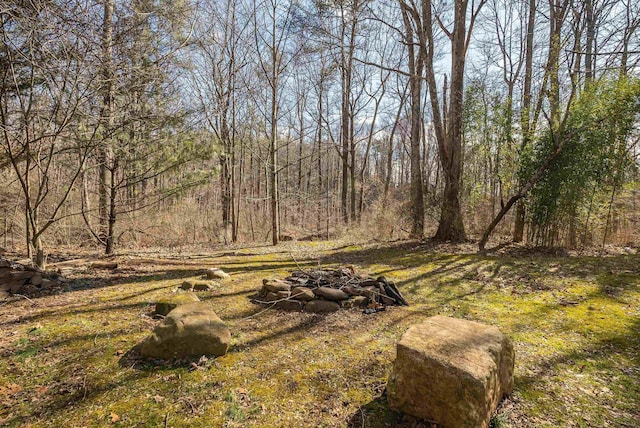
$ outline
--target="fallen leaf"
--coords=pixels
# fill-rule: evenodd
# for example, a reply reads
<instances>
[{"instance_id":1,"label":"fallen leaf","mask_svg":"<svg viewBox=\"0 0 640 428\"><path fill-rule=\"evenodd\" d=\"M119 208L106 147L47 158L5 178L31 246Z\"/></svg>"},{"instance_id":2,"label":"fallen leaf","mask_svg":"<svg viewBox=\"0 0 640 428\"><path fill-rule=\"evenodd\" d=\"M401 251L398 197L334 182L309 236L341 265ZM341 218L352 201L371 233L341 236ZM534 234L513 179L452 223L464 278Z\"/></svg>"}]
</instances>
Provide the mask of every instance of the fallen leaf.
<instances>
[{"instance_id":1,"label":"fallen leaf","mask_svg":"<svg viewBox=\"0 0 640 428\"><path fill-rule=\"evenodd\" d=\"M121 350L116 350L114 354L116 356L120 356L124 355L125 351L120 349Z\"/></svg>"},{"instance_id":2,"label":"fallen leaf","mask_svg":"<svg viewBox=\"0 0 640 428\"><path fill-rule=\"evenodd\" d=\"M117 414L113 412L111 412L110 415L110 419L111 423L115 423L119 421L120 420L120 416Z\"/></svg>"},{"instance_id":3,"label":"fallen leaf","mask_svg":"<svg viewBox=\"0 0 640 428\"><path fill-rule=\"evenodd\" d=\"M155 395L153 398L153 400L157 403L162 403L160 402L164 401L164 397L163 397L159 395Z\"/></svg>"}]
</instances>

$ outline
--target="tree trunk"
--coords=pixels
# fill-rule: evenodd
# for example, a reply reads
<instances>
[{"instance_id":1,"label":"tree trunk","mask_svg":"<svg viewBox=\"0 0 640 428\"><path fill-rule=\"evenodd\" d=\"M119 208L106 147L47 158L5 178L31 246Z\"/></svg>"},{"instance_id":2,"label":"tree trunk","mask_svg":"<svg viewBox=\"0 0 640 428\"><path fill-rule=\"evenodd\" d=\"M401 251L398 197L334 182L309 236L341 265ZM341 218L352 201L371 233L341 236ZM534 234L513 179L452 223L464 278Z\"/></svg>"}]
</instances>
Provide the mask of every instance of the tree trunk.
<instances>
[{"instance_id":1,"label":"tree trunk","mask_svg":"<svg viewBox=\"0 0 640 428\"><path fill-rule=\"evenodd\" d=\"M116 171L118 166L117 159L110 169L110 194L109 215L106 242L105 254L109 255L113 254L114 248L116 216L116 197L117 187L115 177Z\"/></svg>"},{"instance_id":2,"label":"tree trunk","mask_svg":"<svg viewBox=\"0 0 640 428\"><path fill-rule=\"evenodd\" d=\"M418 60L416 66L413 71L414 76L410 77L411 95L411 130L410 143L411 197L411 205L412 221L411 238L416 239L422 239L424 232L424 201L421 164L422 164L421 153L421 78L418 74L422 74L422 62Z\"/></svg>"},{"instance_id":3,"label":"tree trunk","mask_svg":"<svg viewBox=\"0 0 640 428\"><path fill-rule=\"evenodd\" d=\"M445 121L441 128L439 146L440 158L445 180L441 213L438 229L434 238L438 240L459 242L466 240L459 197L461 181L462 163L462 124L464 81L464 71L467 39L468 35L466 27L467 2L463 0L457 0L455 4L454 25L451 35L452 58L451 71L450 99L448 107L443 108ZM434 92L437 88L430 86L430 91Z\"/></svg>"},{"instance_id":4,"label":"tree trunk","mask_svg":"<svg viewBox=\"0 0 640 428\"><path fill-rule=\"evenodd\" d=\"M277 77L272 74L271 101L271 122L269 152L269 182L271 193L270 197L271 219L272 244L276 246L279 242L280 236L279 205L278 178L278 169L277 165L278 161L277 150L277 118L278 114L277 103ZM273 63L275 69L277 65L277 61L274 53Z\"/></svg>"},{"instance_id":5,"label":"tree trunk","mask_svg":"<svg viewBox=\"0 0 640 428\"><path fill-rule=\"evenodd\" d=\"M520 150L521 156L524 150L532 138L532 134L535 130L530 126L532 73L533 63L533 45L535 22L536 4L536 0L530 0L529 5L527 29L527 34L525 44L525 67L523 97L523 104L521 114L521 126L523 135ZM522 242L524 235L526 209L523 201L521 200L517 203L516 210L513 237L513 242ZM519 175L523 175L521 170ZM521 176L518 180L522 180Z\"/></svg>"},{"instance_id":6,"label":"tree trunk","mask_svg":"<svg viewBox=\"0 0 640 428\"><path fill-rule=\"evenodd\" d=\"M100 235L105 236L108 220L108 206L109 178L108 163L110 162L109 149L113 124L114 101L113 36L113 26L114 0L104 0L103 27L102 41L103 59L104 60L102 73L103 83L103 98L102 115L101 119L103 123L104 140L98 149L99 177L99 217Z\"/></svg>"},{"instance_id":7,"label":"tree trunk","mask_svg":"<svg viewBox=\"0 0 640 428\"><path fill-rule=\"evenodd\" d=\"M445 187L444 187L440 221L435 237L436 240L459 242L466 240L462 217L461 209L459 201L460 185L460 169L452 168L444 172Z\"/></svg>"}]
</instances>

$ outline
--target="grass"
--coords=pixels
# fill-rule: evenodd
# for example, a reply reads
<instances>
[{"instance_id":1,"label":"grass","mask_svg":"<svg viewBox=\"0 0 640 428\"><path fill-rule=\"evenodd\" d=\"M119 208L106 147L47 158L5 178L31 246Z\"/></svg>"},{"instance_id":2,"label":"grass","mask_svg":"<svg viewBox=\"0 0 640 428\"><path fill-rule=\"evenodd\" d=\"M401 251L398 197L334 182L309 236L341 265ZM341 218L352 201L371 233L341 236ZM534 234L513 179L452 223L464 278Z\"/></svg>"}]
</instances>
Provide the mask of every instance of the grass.
<instances>
[{"instance_id":1,"label":"grass","mask_svg":"<svg viewBox=\"0 0 640 428\"><path fill-rule=\"evenodd\" d=\"M634 255L607 257L555 257L533 253L499 257L435 252L414 243L375 246L315 247L310 244L166 258L121 257L119 273L84 271L78 274L74 283L60 294L34 299L35 305L25 300L0 306L0 425L9 427L154 426L268 427L413 426L387 407L383 393L398 339L409 326L435 314L475 320L496 325L512 339L516 352L515 392L501 404L493 423L497 427L631 427L640 426L640 256ZM157 323L148 316L156 300L187 279L198 279L198 269L219 266L232 275L231 279L210 292L197 293L202 300L209 300L232 331L232 346L227 355L215 359L159 365L136 358L135 349ZM412 305L367 316L354 309L326 315L265 311L248 301L265 277L282 277L299 266L327 266L352 263L359 271L392 278Z\"/></svg>"}]
</instances>

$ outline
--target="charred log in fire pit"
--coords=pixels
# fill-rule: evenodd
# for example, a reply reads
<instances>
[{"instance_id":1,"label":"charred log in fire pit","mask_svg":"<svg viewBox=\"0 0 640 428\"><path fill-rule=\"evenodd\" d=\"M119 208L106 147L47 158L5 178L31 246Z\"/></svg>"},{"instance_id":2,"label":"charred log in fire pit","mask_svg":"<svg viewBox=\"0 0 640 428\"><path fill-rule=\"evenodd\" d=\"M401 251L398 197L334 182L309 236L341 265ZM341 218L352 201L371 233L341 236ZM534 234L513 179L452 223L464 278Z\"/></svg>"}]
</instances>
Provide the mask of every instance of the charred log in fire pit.
<instances>
[{"instance_id":1,"label":"charred log in fire pit","mask_svg":"<svg viewBox=\"0 0 640 428\"><path fill-rule=\"evenodd\" d=\"M364 308L367 313L379 311L390 305L409 306L407 302L394 283L382 276L375 278L365 274L359 274L351 267L340 267L342 268L304 271L300 270L294 271L287 277L283 279L263 279L263 285L253 300L255 303L271 305L279 309L310 312L331 312L343 308Z\"/></svg>"}]
</instances>

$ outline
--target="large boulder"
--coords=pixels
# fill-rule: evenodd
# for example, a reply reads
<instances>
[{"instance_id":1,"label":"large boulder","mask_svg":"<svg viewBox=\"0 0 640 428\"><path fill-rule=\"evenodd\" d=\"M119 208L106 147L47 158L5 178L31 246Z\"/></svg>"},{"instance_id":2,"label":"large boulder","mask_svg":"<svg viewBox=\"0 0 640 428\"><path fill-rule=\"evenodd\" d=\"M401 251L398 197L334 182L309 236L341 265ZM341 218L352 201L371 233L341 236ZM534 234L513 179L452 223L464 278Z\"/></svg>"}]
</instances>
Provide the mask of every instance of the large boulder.
<instances>
[{"instance_id":1,"label":"large boulder","mask_svg":"<svg viewBox=\"0 0 640 428\"><path fill-rule=\"evenodd\" d=\"M181 305L170 312L160 325L155 328L152 335L141 344L141 353L144 357L166 359L189 357L198 357L204 355L217 356L224 355L227 351L230 340L230 332L227 326L215 313L206 302L196 302Z\"/></svg>"},{"instance_id":2,"label":"large boulder","mask_svg":"<svg viewBox=\"0 0 640 428\"><path fill-rule=\"evenodd\" d=\"M500 400L513 390L514 351L509 339L495 327L469 321L435 315L420 324L412 326L402 337L397 346L397 355L388 384L388 402L391 407L413 416L436 422L445 428L486 428Z\"/></svg>"},{"instance_id":3,"label":"large boulder","mask_svg":"<svg viewBox=\"0 0 640 428\"><path fill-rule=\"evenodd\" d=\"M156 301L155 306L155 314L165 316L174 309L181 305L200 301L197 295L190 292L184 293L173 293L162 297Z\"/></svg>"}]
</instances>

